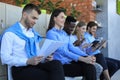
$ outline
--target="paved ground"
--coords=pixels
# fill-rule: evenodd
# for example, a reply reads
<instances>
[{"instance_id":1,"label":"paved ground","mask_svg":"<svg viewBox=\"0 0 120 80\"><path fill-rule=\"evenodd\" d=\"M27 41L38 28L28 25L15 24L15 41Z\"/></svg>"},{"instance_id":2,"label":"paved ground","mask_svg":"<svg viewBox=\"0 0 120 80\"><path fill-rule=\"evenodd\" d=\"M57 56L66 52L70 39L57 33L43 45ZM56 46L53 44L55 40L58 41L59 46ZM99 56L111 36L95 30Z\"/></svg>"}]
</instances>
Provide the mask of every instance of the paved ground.
<instances>
[{"instance_id":1,"label":"paved ground","mask_svg":"<svg viewBox=\"0 0 120 80\"><path fill-rule=\"evenodd\" d=\"M120 80L120 70L116 72L111 79L112 80Z\"/></svg>"},{"instance_id":2,"label":"paved ground","mask_svg":"<svg viewBox=\"0 0 120 80\"><path fill-rule=\"evenodd\" d=\"M120 70L118 71L112 76L111 80L120 80ZM81 78L80 77L72 78L67 77L65 80L81 80Z\"/></svg>"}]
</instances>

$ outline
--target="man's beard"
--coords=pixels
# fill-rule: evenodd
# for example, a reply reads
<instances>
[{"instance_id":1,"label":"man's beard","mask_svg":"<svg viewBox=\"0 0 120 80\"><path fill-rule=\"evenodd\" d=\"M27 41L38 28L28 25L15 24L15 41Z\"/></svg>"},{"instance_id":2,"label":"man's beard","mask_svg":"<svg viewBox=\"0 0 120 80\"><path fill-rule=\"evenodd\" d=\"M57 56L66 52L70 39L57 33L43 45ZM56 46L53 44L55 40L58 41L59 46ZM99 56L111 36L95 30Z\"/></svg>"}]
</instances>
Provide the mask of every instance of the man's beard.
<instances>
[{"instance_id":1,"label":"man's beard","mask_svg":"<svg viewBox=\"0 0 120 80\"><path fill-rule=\"evenodd\" d=\"M93 35L92 32L88 32L92 35Z\"/></svg>"},{"instance_id":2,"label":"man's beard","mask_svg":"<svg viewBox=\"0 0 120 80\"><path fill-rule=\"evenodd\" d=\"M28 29L31 28L30 24L27 19L24 21L26 26Z\"/></svg>"}]
</instances>

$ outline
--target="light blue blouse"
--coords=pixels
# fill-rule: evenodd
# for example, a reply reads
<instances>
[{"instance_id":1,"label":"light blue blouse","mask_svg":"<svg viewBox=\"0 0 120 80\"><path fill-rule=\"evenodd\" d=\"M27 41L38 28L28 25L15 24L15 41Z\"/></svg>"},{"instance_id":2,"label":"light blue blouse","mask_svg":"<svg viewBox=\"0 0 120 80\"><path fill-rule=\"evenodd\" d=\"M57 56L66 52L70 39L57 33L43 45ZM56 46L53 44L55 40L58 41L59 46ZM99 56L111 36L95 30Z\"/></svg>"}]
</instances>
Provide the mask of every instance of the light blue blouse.
<instances>
[{"instance_id":1,"label":"light blue blouse","mask_svg":"<svg viewBox=\"0 0 120 80\"><path fill-rule=\"evenodd\" d=\"M86 56L86 54L79 49L80 48L75 47L70 43L69 42L69 37L64 30L59 30L54 27L52 29L47 32L46 36L49 40L50 39L58 41L64 42L64 45L57 49L54 54L53 58L57 60L59 60L64 64L68 64L72 61L74 60L75 61L79 61L77 60L81 57L79 56Z\"/></svg>"}]
</instances>

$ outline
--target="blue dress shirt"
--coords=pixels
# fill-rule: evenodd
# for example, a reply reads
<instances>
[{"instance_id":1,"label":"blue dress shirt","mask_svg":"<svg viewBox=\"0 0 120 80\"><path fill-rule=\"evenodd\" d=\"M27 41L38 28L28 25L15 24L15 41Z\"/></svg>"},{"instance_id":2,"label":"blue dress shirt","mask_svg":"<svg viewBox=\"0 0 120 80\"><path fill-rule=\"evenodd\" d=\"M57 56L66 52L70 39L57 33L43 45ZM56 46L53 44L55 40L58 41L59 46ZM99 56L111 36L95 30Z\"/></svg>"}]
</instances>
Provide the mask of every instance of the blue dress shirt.
<instances>
[{"instance_id":1,"label":"blue dress shirt","mask_svg":"<svg viewBox=\"0 0 120 80\"><path fill-rule=\"evenodd\" d=\"M64 30L59 30L54 27L52 29L47 32L46 36L49 40L50 39L58 41L64 42L64 45L57 49L54 54L53 58L57 60L59 60L63 63L61 64L68 64L72 61L74 60L75 61L79 61L77 60L81 57L79 55L71 51L73 50L69 49L69 44L70 46L69 42L69 38Z\"/></svg>"}]
</instances>

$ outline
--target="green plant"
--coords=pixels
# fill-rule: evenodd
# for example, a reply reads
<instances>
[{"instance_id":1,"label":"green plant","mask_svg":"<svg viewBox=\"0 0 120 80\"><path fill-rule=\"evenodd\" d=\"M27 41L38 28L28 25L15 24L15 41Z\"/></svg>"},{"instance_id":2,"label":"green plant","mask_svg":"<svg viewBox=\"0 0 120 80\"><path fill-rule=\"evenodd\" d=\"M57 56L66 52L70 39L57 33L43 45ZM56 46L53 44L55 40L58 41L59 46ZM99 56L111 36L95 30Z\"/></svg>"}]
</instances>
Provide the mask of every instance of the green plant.
<instances>
[{"instance_id":1,"label":"green plant","mask_svg":"<svg viewBox=\"0 0 120 80\"><path fill-rule=\"evenodd\" d=\"M37 0L41 3L37 6L42 9L46 9L47 8L45 0Z\"/></svg>"},{"instance_id":2,"label":"green plant","mask_svg":"<svg viewBox=\"0 0 120 80\"><path fill-rule=\"evenodd\" d=\"M117 0L116 6L117 4L116 10L117 8L117 14L119 14L120 16L120 0Z\"/></svg>"},{"instance_id":3,"label":"green plant","mask_svg":"<svg viewBox=\"0 0 120 80\"><path fill-rule=\"evenodd\" d=\"M62 1L63 0L60 0L54 3L50 0L47 1L43 0L37 0L41 3L38 5L41 9L46 9L47 11L47 13L49 13L53 12L56 8L60 7L60 5ZM62 9L63 9L63 8L62 7ZM64 8L64 10L65 10L65 9Z\"/></svg>"},{"instance_id":4,"label":"green plant","mask_svg":"<svg viewBox=\"0 0 120 80\"><path fill-rule=\"evenodd\" d=\"M17 6L21 6L22 4L26 4L30 2L29 0L15 0Z\"/></svg>"},{"instance_id":5,"label":"green plant","mask_svg":"<svg viewBox=\"0 0 120 80\"><path fill-rule=\"evenodd\" d=\"M31 1L28 0L23 0L22 4L27 4Z\"/></svg>"},{"instance_id":6,"label":"green plant","mask_svg":"<svg viewBox=\"0 0 120 80\"><path fill-rule=\"evenodd\" d=\"M21 2L21 0L15 0L17 6L20 6Z\"/></svg>"},{"instance_id":7,"label":"green plant","mask_svg":"<svg viewBox=\"0 0 120 80\"><path fill-rule=\"evenodd\" d=\"M80 16L80 12L75 9L75 6L72 6L70 15L76 18Z\"/></svg>"},{"instance_id":8,"label":"green plant","mask_svg":"<svg viewBox=\"0 0 120 80\"><path fill-rule=\"evenodd\" d=\"M47 5L48 8L46 9L50 12L49 13L53 12L56 8L60 7L60 2L61 4L62 0L57 1L56 3L51 2L53 1L48 0Z\"/></svg>"}]
</instances>

